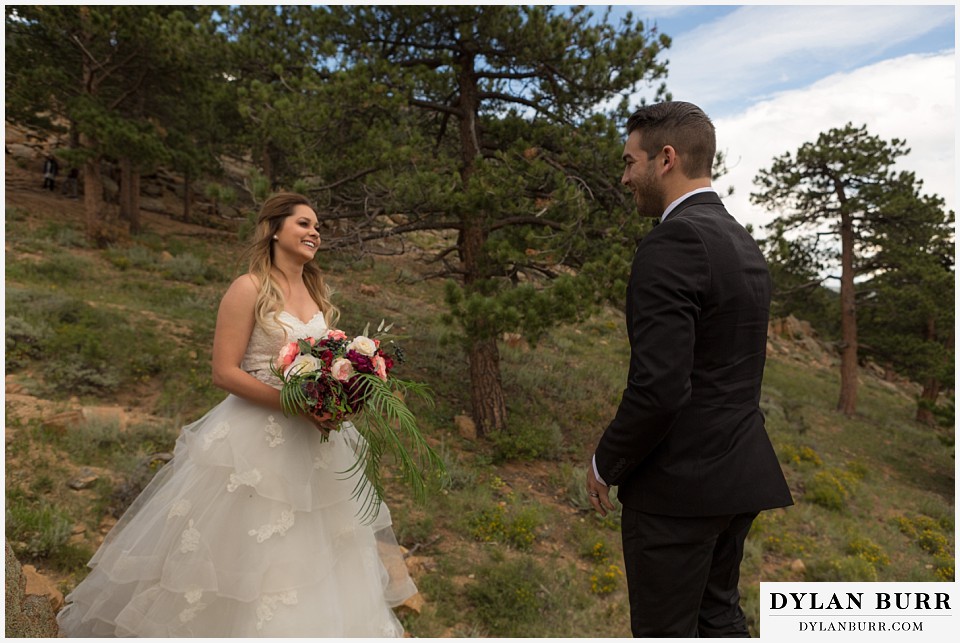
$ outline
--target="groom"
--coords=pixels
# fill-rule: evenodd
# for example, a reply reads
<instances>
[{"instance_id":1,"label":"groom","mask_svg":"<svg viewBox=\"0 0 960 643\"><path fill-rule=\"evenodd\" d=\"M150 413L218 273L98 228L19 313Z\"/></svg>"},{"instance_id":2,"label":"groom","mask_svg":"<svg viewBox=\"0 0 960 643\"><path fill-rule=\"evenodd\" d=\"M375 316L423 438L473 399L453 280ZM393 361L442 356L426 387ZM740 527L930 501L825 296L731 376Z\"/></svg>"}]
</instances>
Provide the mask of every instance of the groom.
<instances>
[{"instance_id":1,"label":"groom","mask_svg":"<svg viewBox=\"0 0 960 643\"><path fill-rule=\"evenodd\" d=\"M745 538L758 511L792 504L791 495L765 430L759 403L764 364L771 283L763 255L747 231L728 214L710 182L716 146L714 126L697 105L670 101L641 108L629 118L623 156L625 167L621 182L632 191L640 215L661 220L637 248L627 292L626 318L631 350L628 379L616 416L601 436L586 481L593 505L603 515L612 508L607 485L616 485L622 506L622 538L634 636L707 637L750 636L739 602L738 582Z\"/></svg>"}]
</instances>

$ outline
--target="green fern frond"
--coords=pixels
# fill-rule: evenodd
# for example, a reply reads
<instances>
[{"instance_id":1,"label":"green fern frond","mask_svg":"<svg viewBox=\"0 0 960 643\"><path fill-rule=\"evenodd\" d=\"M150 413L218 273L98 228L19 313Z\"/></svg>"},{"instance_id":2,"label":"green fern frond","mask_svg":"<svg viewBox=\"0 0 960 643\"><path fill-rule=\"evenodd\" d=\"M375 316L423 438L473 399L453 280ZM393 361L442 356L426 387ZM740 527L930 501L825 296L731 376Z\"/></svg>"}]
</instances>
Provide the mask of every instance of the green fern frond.
<instances>
[{"instance_id":1,"label":"green fern frond","mask_svg":"<svg viewBox=\"0 0 960 643\"><path fill-rule=\"evenodd\" d=\"M390 454L397 462L401 480L410 486L417 501L423 502L426 492L423 471L431 470L442 476L444 472L443 462L428 444L418 428L415 417L398 393L412 394L432 405L433 401L428 387L422 384L394 379L384 381L374 375L362 374L358 385L365 405L354 421L365 445L359 447L357 462L343 473L353 476L362 470L364 475L359 476L353 497L361 502L364 519L375 517L383 496L383 482L380 467L384 455ZM401 440L401 435L410 440L414 447L412 455Z\"/></svg>"}]
</instances>

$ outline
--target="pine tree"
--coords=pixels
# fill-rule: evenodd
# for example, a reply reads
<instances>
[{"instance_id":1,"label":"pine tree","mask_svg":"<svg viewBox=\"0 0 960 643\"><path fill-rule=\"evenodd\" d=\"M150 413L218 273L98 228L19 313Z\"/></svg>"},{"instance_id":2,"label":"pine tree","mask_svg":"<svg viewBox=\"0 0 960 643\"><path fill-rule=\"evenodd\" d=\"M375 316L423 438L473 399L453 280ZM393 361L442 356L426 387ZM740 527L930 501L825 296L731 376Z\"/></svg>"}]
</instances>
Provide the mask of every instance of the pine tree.
<instances>
[{"instance_id":1,"label":"pine tree","mask_svg":"<svg viewBox=\"0 0 960 643\"><path fill-rule=\"evenodd\" d=\"M139 229L139 179L141 170L169 160L165 107L197 87L189 83L191 66L199 64L196 53L204 49L192 41L204 33L196 28L204 11L166 6L42 6L8 7L6 13L7 97L8 113L54 132L68 122L75 131L78 148L71 156L83 163L84 202L88 235L99 244L109 243L121 233L114 213L104 205L101 166L104 159L116 160L121 168L120 215L133 233Z\"/></svg>"},{"instance_id":2,"label":"pine tree","mask_svg":"<svg viewBox=\"0 0 960 643\"><path fill-rule=\"evenodd\" d=\"M841 385L837 409L847 415L855 414L857 401L858 340L855 279L859 262L872 253L873 234L877 212L889 197L889 184L895 179L891 169L898 158L909 152L902 140L894 139L888 142L869 134L865 126L855 127L849 123L845 127L821 133L815 143L804 143L795 154L787 153L775 159L770 169L763 169L754 181L761 191L751 194L751 201L779 213L777 220L783 231L802 234L802 240L811 253L823 252L825 240L840 268Z\"/></svg>"},{"instance_id":3,"label":"pine tree","mask_svg":"<svg viewBox=\"0 0 960 643\"><path fill-rule=\"evenodd\" d=\"M954 364L955 301L954 213L945 209L943 198L919 193L923 185L912 173L902 172L896 181L891 183L889 197L875 217L873 244L878 250L863 267L870 277L860 288L864 295L860 322L865 351L880 363L888 365L922 385L922 391L918 403L917 420L931 425L935 423L933 409L943 388L954 386Z\"/></svg>"},{"instance_id":4,"label":"pine tree","mask_svg":"<svg viewBox=\"0 0 960 643\"><path fill-rule=\"evenodd\" d=\"M635 247L635 215L627 207L617 182L622 135L598 106L632 90L640 81L655 81L665 76L665 64L657 58L670 41L628 18L617 28L579 6L564 13L548 6L359 6L330 8L328 16L339 59L351 72L369 81L368 100L385 107L369 125L376 129L367 140L370 149L389 148L364 182L367 197L364 210L356 214L355 239L362 242L391 235L428 230L455 235L449 246L435 256L436 276L451 276L447 299L469 358L472 414L481 432L501 431L507 424L497 342L504 330L522 330L532 340L553 323L575 320L597 291L596 275L610 276L613 265L626 276L629 250L610 251L608 246ZM362 227L376 219L371 203L383 213L403 212L403 221L390 229Z\"/></svg>"}]
</instances>

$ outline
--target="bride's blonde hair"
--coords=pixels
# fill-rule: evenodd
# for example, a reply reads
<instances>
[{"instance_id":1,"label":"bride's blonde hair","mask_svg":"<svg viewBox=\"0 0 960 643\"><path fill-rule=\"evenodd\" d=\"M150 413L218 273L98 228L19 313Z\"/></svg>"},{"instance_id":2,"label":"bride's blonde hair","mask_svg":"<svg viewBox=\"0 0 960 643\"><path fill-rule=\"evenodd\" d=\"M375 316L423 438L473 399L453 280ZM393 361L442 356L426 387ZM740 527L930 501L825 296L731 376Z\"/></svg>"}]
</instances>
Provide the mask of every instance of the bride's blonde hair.
<instances>
[{"instance_id":1,"label":"bride's blonde hair","mask_svg":"<svg viewBox=\"0 0 960 643\"><path fill-rule=\"evenodd\" d=\"M293 214L294 208L299 205L313 206L307 197L294 193L277 193L266 200L259 212L252 240L245 253L248 258L248 272L259 281L259 289L255 309L256 322L263 325L273 322L282 326L279 316L284 309L284 294L271 269L274 265L273 246L273 237L281 228L285 219ZM311 297L320 308L328 327L335 328L339 317L339 310L331 301L332 290L328 288L318 265L311 261L303 266L303 280Z\"/></svg>"}]
</instances>

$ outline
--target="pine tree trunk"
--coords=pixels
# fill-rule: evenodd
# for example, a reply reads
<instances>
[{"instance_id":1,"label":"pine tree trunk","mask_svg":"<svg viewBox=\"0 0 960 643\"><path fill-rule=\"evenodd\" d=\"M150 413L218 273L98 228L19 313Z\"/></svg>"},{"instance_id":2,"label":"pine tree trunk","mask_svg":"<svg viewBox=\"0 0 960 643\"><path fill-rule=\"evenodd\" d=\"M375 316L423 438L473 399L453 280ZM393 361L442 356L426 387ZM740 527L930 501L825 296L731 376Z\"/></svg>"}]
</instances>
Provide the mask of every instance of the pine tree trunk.
<instances>
[{"instance_id":1,"label":"pine tree trunk","mask_svg":"<svg viewBox=\"0 0 960 643\"><path fill-rule=\"evenodd\" d=\"M496 337L488 327L488 320L478 318L470 320L471 325L467 330L469 341L468 359L469 363L471 406L472 414L479 437L506 429L507 417L505 397L503 392L499 361L499 352ZM482 248L486 238L485 232L475 216L464 216L465 228L461 237L461 246L465 271L465 289L469 290L472 284L482 275Z\"/></svg>"},{"instance_id":2,"label":"pine tree trunk","mask_svg":"<svg viewBox=\"0 0 960 643\"><path fill-rule=\"evenodd\" d=\"M272 153L272 145L270 141L264 141L262 148L262 166L265 179L266 177L269 192L274 189L275 181L275 170Z\"/></svg>"},{"instance_id":3,"label":"pine tree trunk","mask_svg":"<svg viewBox=\"0 0 960 643\"><path fill-rule=\"evenodd\" d=\"M496 334L488 327L489 321L481 318L469 321L472 325L467 331L469 339L469 365L472 415L480 436L504 430L507 425L506 405L501 378ZM464 186L468 184L481 153L476 127L476 117L480 101L476 74L474 68L476 54L466 44L458 62L459 74L458 81L460 92L459 106L460 110L459 129L462 164L461 174ZM472 284L482 279L485 261L483 248L488 236L484 212L461 212L462 227L459 243L464 273L464 288L469 291Z\"/></svg>"},{"instance_id":4,"label":"pine tree trunk","mask_svg":"<svg viewBox=\"0 0 960 643\"><path fill-rule=\"evenodd\" d=\"M939 381L933 377L929 377L924 382L917 409L916 420L929 426L936 426L936 420L933 409L939 396L941 386Z\"/></svg>"},{"instance_id":5,"label":"pine tree trunk","mask_svg":"<svg viewBox=\"0 0 960 643\"><path fill-rule=\"evenodd\" d=\"M141 174L139 165L134 164L132 174L131 172L130 201L130 210L132 217L130 221L131 226L130 229L131 233L137 234L142 230L141 215Z\"/></svg>"},{"instance_id":6,"label":"pine tree trunk","mask_svg":"<svg viewBox=\"0 0 960 643\"><path fill-rule=\"evenodd\" d=\"M840 394L837 409L849 417L856 413L858 380L858 344L853 259L854 236L851 217L847 212L841 212L841 283L840 292L842 341L841 346L841 375Z\"/></svg>"},{"instance_id":7,"label":"pine tree trunk","mask_svg":"<svg viewBox=\"0 0 960 643\"><path fill-rule=\"evenodd\" d=\"M100 158L96 156L86 158L83 168L83 193L86 231L88 238L98 246L102 246L111 240L112 236L107 229L104 213L103 192ZM92 148L94 143L81 134L81 147Z\"/></svg>"},{"instance_id":8,"label":"pine tree trunk","mask_svg":"<svg viewBox=\"0 0 960 643\"><path fill-rule=\"evenodd\" d=\"M920 422L929 426L936 426L936 419L933 412L935 406L941 389L941 384L937 377L931 376L925 379L919 400L915 419ZM932 315L928 317L924 335L925 342L936 342L936 320Z\"/></svg>"},{"instance_id":9,"label":"pine tree trunk","mask_svg":"<svg viewBox=\"0 0 960 643\"><path fill-rule=\"evenodd\" d=\"M184 177L184 189L183 204L182 219L186 222L190 221L190 217L192 206L192 193L191 180L189 175L185 174Z\"/></svg>"},{"instance_id":10,"label":"pine tree trunk","mask_svg":"<svg viewBox=\"0 0 960 643\"><path fill-rule=\"evenodd\" d=\"M140 176L138 167L129 157L125 157L120 160L121 177L119 198L120 218L128 223L130 232L135 234L140 232Z\"/></svg>"},{"instance_id":11,"label":"pine tree trunk","mask_svg":"<svg viewBox=\"0 0 960 643\"><path fill-rule=\"evenodd\" d=\"M80 147L92 152L85 160L83 168L83 181L85 224L88 238L99 247L104 247L115 238L116 232L109 223L104 206L101 166L101 156L97 151L99 146L95 138L88 134L80 133L78 139ZM85 54L82 60L82 80L81 93L93 96L97 94L97 85L95 71L97 63ZM90 8L82 5L79 9L80 25L79 42L83 45L90 41Z\"/></svg>"},{"instance_id":12,"label":"pine tree trunk","mask_svg":"<svg viewBox=\"0 0 960 643\"><path fill-rule=\"evenodd\" d=\"M507 424L506 407L501 378L498 347L496 338L474 340L470 347L469 357L472 415L477 427L478 436L488 435L505 429Z\"/></svg>"}]
</instances>

